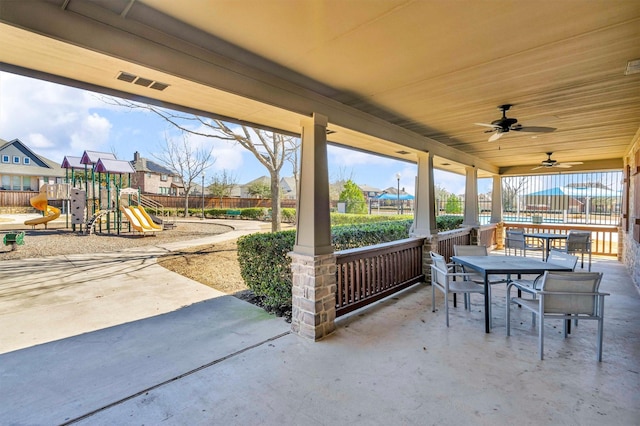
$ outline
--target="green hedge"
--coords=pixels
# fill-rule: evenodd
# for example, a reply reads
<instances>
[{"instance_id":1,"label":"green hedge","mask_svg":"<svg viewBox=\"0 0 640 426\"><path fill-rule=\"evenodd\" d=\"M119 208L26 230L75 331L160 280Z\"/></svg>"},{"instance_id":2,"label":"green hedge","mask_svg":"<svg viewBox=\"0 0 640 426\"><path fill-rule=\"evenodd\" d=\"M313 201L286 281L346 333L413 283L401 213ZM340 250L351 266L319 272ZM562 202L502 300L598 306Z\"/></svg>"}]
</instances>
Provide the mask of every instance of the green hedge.
<instances>
[{"instance_id":1,"label":"green hedge","mask_svg":"<svg viewBox=\"0 0 640 426\"><path fill-rule=\"evenodd\" d=\"M408 238L409 234L409 230L413 222L412 220L405 220L403 221L391 221L376 223L349 225L345 225L332 227L332 243L334 250L338 251L366 246Z\"/></svg>"},{"instance_id":2,"label":"green hedge","mask_svg":"<svg viewBox=\"0 0 640 426\"><path fill-rule=\"evenodd\" d=\"M395 221L413 220L413 215L367 215L353 214L335 213L331 213L331 226L340 225L349 225L369 223L373 223Z\"/></svg>"},{"instance_id":3,"label":"green hedge","mask_svg":"<svg viewBox=\"0 0 640 426\"><path fill-rule=\"evenodd\" d=\"M247 285L262 301L264 308L269 312L285 310L291 306L291 293L292 281L290 264L291 260L287 255L293 248L295 241L295 231L290 230L272 233L259 233L240 237L237 243L239 264L242 277Z\"/></svg>"},{"instance_id":4,"label":"green hedge","mask_svg":"<svg viewBox=\"0 0 640 426\"><path fill-rule=\"evenodd\" d=\"M240 213L241 218L246 219L258 220L264 218L267 212L267 208L255 208L229 209L232 210L241 210L241 215Z\"/></svg>"},{"instance_id":5,"label":"green hedge","mask_svg":"<svg viewBox=\"0 0 640 426\"><path fill-rule=\"evenodd\" d=\"M441 216L436 216L436 225L437 229L441 232L459 228L462 224L463 220L463 216L449 215L445 215Z\"/></svg>"}]
</instances>

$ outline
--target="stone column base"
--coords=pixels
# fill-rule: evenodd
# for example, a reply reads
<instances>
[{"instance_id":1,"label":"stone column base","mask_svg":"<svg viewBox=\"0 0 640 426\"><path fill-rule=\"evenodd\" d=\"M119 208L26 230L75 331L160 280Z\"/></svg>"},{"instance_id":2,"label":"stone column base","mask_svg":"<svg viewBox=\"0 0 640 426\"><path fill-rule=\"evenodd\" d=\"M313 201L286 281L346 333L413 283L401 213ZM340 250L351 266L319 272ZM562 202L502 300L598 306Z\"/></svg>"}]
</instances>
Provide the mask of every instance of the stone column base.
<instances>
[{"instance_id":1,"label":"stone column base","mask_svg":"<svg viewBox=\"0 0 640 426\"><path fill-rule=\"evenodd\" d=\"M288 254L292 260L291 266L292 274L292 317L291 328L293 332L305 338L316 341L321 339L335 331L336 306L336 262L334 253L319 256L305 255L292 252Z\"/></svg>"}]
</instances>

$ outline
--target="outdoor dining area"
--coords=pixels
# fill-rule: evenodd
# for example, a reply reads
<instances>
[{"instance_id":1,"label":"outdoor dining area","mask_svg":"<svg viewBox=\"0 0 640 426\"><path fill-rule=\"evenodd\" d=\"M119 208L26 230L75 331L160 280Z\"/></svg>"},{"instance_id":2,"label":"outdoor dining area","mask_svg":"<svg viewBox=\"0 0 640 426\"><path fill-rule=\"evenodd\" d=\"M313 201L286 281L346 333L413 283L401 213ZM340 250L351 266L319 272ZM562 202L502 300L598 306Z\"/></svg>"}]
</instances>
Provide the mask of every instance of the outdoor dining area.
<instances>
[{"instance_id":1,"label":"outdoor dining area","mask_svg":"<svg viewBox=\"0 0 640 426\"><path fill-rule=\"evenodd\" d=\"M572 231L566 234L540 233L526 233L521 230L506 230L505 251L490 253L485 245L455 245L449 264L443 255L431 252L431 302L432 312L436 312L436 289L443 293L445 322L449 328L449 299L452 294L453 307L457 306L457 295L463 296L464 310L471 310L471 294L482 295L485 333L490 333L493 325L493 304L498 296L492 294L492 289L500 287L505 291L500 296L504 301L506 335L510 336L513 305L532 314L531 324L538 334L538 353L540 361L544 359L544 318L562 320L563 335L566 339L571 332L571 324L573 320L575 332L579 320L597 320L596 345L597 361L602 361L602 353L605 297L611 294L600 290L604 272L591 272L592 264L590 232ZM542 254L539 258L527 257L527 250ZM561 248L552 248L555 241L562 241ZM511 297L511 290L517 290L517 296ZM585 271L584 257L586 253L588 260ZM538 240L533 245L530 240Z\"/></svg>"}]
</instances>

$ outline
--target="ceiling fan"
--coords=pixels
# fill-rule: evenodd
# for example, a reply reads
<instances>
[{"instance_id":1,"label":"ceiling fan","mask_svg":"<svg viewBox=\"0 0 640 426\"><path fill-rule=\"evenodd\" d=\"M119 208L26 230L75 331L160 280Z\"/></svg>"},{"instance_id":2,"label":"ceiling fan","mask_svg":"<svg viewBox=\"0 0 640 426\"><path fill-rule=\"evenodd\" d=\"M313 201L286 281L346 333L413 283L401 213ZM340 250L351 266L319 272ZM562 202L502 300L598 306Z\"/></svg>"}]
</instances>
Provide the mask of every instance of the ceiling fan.
<instances>
[{"instance_id":1,"label":"ceiling fan","mask_svg":"<svg viewBox=\"0 0 640 426\"><path fill-rule=\"evenodd\" d=\"M545 168L554 168L552 167L561 168L570 168L574 165L584 164L581 162L568 162L560 163L555 160L551 159L552 152L547 152L548 159L542 161L540 165L531 169L534 170Z\"/></svg>"},{"instance_id":2,"label":"ceiling fan","mask_svg":"<svg viewBox=\"0 0 640 426\"><path fill-rule=\"evenodd\" d=\"M502 111L502 118L492 121L491 124L483 123L473 123L476 125L490 127L491 129L484 132L487 133L493 133L488 140L490 142L498 140L504 133L508 133L510 131L518 131L529 132L546 133L556 131L556 128L548 127L525 127L518 123L518 120L514 118L510 118L506 117L506 112L514 105L508 104L498 106L498 109Z\"/></svg>"}]
</instances>

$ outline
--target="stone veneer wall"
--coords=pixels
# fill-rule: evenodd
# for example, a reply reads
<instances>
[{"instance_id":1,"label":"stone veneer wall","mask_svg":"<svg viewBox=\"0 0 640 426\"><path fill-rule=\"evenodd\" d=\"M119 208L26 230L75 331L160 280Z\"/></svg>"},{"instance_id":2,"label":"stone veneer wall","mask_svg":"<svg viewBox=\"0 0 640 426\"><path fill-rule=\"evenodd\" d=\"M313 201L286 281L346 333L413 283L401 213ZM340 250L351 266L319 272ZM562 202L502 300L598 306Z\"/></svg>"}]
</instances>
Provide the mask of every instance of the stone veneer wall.
<instances>
[{"instance_id":1,"label":"stone veneer wall","mask_svg":"<svg viewBox=\"0 0 640 426\"><path fill-rule=\"evenodd\" d=\"M640 289L640 243L634 240L633 235L633 223L630 223L629 231L621 233L624 240L624 247L622 260L627 267L632 278L638 289ZM633 175L640 165L635 163L639 157L638 152L640 149L640 129L636 135L634 144L627 157L625 157L625 165L631 166L632 174L629 184L629 207L631 218L632 219L638 203L640 203L640 200L636 199L635 195L640 193L640 191L633 185L637 182Z\"/></svg>"},{"instance_id":2,"label":"stone veneer wall","mask_svg":"<svg viewBox=\"0 0 640 426\"><path fill-rule=\"evenodd\" d=\"M316 341L321 339L335 331L336 308L335 304L337 287L336 282L336 259L333 253L325 255L314 256L298 254L293 252L288 254L292 260L291 266L292 274L292 317L291 328L293 332L305 338Z\"/></svg>"}]
</instances>

